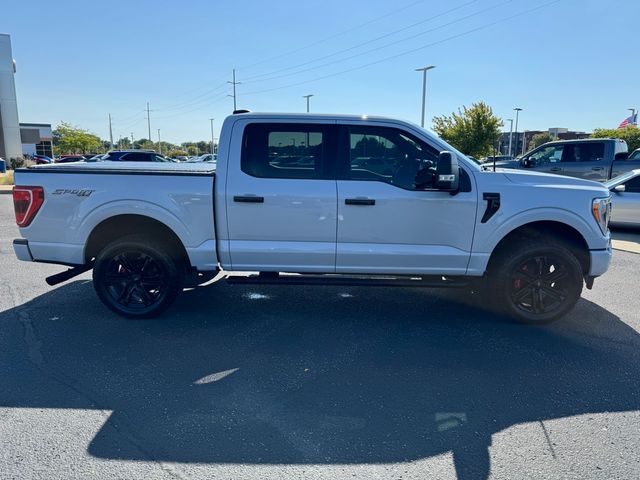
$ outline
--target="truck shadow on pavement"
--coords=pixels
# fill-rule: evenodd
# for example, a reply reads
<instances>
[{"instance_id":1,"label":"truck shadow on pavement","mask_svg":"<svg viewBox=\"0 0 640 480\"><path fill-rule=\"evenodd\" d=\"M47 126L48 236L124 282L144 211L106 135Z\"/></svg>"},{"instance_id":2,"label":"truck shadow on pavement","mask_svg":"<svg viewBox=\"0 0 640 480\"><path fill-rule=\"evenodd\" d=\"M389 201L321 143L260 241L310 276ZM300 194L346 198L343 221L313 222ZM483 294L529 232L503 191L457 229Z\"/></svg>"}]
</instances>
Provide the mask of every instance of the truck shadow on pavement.
<instances>
[{"instance_id":1,"label":"truck shadow on pavement","mask_svg":"<svg viewBox=\"0 0 640 480\"><path fill-rule=\"evenodd\" d=\"M614 315L583 298L568 317L549 327L520 326L492 316L451 291L330 287L230 286L221 283L188 291L164 317L153 321L126 321L111 314L98 302L89 281L74 281L0 315L9 345L0 345L4 357L0 401L2 407L102 409L112 412L87 449L100 458L181 462L265 464L351 464L404 462L452 452L458 479L487 478L490 471L489 449L493 434L514 425L582 414L640 409L640 339L637 333ZM553 455L551 442L543 447Z\"/></svg>"}]
</instances>

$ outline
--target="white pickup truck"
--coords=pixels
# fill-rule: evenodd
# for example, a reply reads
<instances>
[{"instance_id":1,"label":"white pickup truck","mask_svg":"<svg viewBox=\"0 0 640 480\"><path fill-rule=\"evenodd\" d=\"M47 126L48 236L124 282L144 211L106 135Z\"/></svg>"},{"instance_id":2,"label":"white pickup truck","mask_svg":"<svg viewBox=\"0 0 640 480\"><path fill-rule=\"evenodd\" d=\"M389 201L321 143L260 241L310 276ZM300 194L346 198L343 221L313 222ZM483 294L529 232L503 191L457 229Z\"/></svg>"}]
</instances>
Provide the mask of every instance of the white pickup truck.
<instances>
[{"instance_id":1,"label":"white pickup truck","mask_svg":"<svg viewBox=\"0 0 640 480\"><path fill-rule=\"evenodd\" d=\"M52 286L92 268L96 293L106 306L124 317L148 318L162 313L189 282L211 278L220 271L227 282L250 283L428 286L483 286L487 304L498 305L504 313L525 322L548 322L568 313L580 296L584 282L590 289L594 278L606 272L612 256L609 237L610 193L604 186L587 180L515 170L487 171L440 139L413 124L381 117L237 112L226 119L222 127L217 165L118 162L114 161L37 166L19 170L15 173L14 204L21 237L13 242L19 260L65 264L73 268L47 279Z\"/></svg>"}]
</instances>

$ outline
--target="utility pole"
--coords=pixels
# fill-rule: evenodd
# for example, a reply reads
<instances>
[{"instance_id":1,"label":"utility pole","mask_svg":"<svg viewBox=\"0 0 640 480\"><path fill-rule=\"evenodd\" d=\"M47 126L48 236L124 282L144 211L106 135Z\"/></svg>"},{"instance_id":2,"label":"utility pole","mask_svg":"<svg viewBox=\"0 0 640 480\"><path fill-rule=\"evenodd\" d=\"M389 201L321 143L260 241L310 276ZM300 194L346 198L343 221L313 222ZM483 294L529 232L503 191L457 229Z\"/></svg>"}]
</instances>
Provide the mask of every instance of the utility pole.
<instances>
[{"instance_id":1,"label":"utility pole","mask_svg":"<svg viewBox=\"0 0 640 480\"><path fill-rule=\"evenodd\" d=\"M309 95L304 95L301 97L306 99L306 112L309 113L310 111L310 102L309 98L314 96L314 94L307 94Z\"/></svg>"},{"instance_id":2,"label":"utility pole","mask_svg":"<svg viewBox=\"0 0 640 480\"><path fill-rule=\"evenodd\" d=\"M508 155L511 156L512 150L512 144L513 124L513 119L507 119L510 123L509 145L508 150Z\"/></svg>"},{"instance_id":3,"label":"utility pole","mask_svg":"<svg viewBox=\"0 0 640 480\"><path fill-rule=\"evenodd\" d=\"M110 112L108 116L109 120L109 126L110 142L111 148L114 148L113 140L112 125L111 116Z\"/></svg>"},{"instance_id":4,"label":"utility pole","mask_svg":"<svg viewBox=\"0 0 640 480\"><path fill-rule=\"evenodd\" d=\"M161 140L160 133L160 128L157 129L158 139L158 143L159 153L161 156L162 152Z\"/></svg>"},{"instance_id":5,"label":"utility pole","mask_svg":"<svg viewBox=\"0 0 640 480\"><path fill-rule=\"evenodd\" d=\"M426 91L427 71L436 67L432 65L431 66L427 66L420 68L414 70L423 72L422 98L422 104L421 123L421 127L425 128L424 127L425 119L426 95Z\"/></svg>"},{"instance_id":6,"label":"utility pole","mask_svg":"<svg viewBox=\"0 0 640 480\"><path fill-rule=\"evenodd\" d=\"M148 138L151 143L152 141L151 135L150 120L150 115L149 102L147 102L147 106L146 111L147 109L148 130Z\"/></svg>"},{"instance_id":7,"label":"utility pole","mask_svg":"<svg viewBox=\"0 0 640 480\"><path fill-rule=\"evenodd\" d=\"M516 146L515 150L516 154L518 150L517 146L518 144L518 124L519 112L523 110L522 108L516 107L513 109L516 113L515 126L515 130ZM524 144L524 140L523 138L523 142Z\"/></svg>"},{"instance_id":8,"label":"utility pole","mask_svg":"<svg viewBox=\"0 0 640 480\"><path fill-rule=\"evenodd\" d=\"M237 110L237 102L236 89L236 85L241 84L241 82L236 82L236 78L235 69L233 69L232 72L232 76L233 80L232 81L228 81L226 82L232 84L233 88L233 95L230 95L233 97L234 105L234 111Z\"/></svg>"},{"instance_id":9,"label":"utility pole","mask_svg":"<svg viewBox=\"0 0 640 480\"><path fill-rule=\"evenodd\" d=\"M214 118L210 118L211 132L211 154L213 157L214 153L214 130L213 123L215 119Z\"/></svg>"},{"instance_id":10,"label":"utility pole","mask_svg":"<svg viewBox=\"0 0 640 480\"><path fill-rule=\"evenodd\" d=\"M131 147L133 150L134 146L134 136L132 131L131 133Z\"/></svg>"}]
</instances>

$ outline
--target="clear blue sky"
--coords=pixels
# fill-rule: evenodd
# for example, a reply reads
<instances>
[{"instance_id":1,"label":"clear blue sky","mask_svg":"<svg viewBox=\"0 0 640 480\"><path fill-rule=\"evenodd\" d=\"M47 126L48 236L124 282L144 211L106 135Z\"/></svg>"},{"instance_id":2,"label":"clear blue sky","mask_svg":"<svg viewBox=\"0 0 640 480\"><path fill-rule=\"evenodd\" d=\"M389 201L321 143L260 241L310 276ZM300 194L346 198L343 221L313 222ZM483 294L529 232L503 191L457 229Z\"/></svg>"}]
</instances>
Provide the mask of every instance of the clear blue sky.
<instances>
[{"instance_id":1,"label":"clear blue sky","mask_svg":"<svg viewBox=\"0 0 640 480\"><path fill-rule=\"evenodd\" d=\"M427 120L482 99L502 118L511 118L513 106L522 107L519 130L558 127L589 131L597 127L615 127L629 113L626 108L640 106L639 18L640 4L637 0L560 0L549 5L550 0L318 0L150 1L6 1L0 17L0 32L10 33L18 69L16 81L21 122L70 122L108 139L107 114L112 113L115 139L133 132L136 139L148 136L144 110L147 100L151 105L152 137L160 127L163 140L178 142L210 138L209 117L215 117L216 138L223 118L233 109L229 84L232 68L237 68L238 107L259 111L305 111L304 94L314 94L310 108L314 112L387 115L420 122L421 76L414 69L428 64L437 65L428 76Z\"/></svg>"}]
</instances>

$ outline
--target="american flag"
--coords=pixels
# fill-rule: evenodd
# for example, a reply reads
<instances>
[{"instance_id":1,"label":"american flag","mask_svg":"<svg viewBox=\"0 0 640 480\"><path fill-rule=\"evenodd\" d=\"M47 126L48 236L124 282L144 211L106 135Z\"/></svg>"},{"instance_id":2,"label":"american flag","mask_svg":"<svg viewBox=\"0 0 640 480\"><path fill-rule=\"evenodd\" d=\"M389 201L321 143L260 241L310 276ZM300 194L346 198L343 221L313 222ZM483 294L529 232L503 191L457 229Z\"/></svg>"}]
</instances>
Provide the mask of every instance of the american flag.
<instances>
[{"instance_id":1,"label":"american flag","mask_svg":"<svg viewBox=\"0 0 640 480\"><path fill-rule=\"evenodd\" d=\"M622 121L618 127L619 129L627 127L629 125L637 125L637 113L635 113Z\"/></svg>"}]
</instances>

